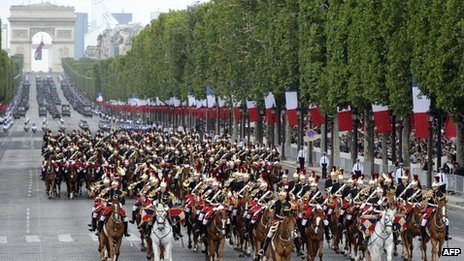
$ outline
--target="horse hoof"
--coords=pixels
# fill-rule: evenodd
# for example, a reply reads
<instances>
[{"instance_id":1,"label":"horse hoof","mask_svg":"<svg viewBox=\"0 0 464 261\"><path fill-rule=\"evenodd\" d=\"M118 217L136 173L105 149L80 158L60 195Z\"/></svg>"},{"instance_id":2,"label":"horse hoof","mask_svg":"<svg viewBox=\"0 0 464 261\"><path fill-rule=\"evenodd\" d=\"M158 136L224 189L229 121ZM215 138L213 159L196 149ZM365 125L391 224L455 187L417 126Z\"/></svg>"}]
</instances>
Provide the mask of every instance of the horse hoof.
<instances>
[{"instance_id":1,"label":"horse hoof","mask_svg":"<svg viewBox=\"0 0 464 261\"><path fill-rule=\"evenodd\" d=\"M244 254L239 254L240 259L241 258L244 257Z\"/></svg>"},{"instance_id":2,"label":"horse hoof","mask_svg":"<svg viewBox=\"0 0 464 261\"><path fill-rule=\"evenodd\" d=\"M393 253L393 256L398 256L398 253Z\"/></svg>"},{"instance_id":3,"label":"horse hoof","mask_svg":"<svg viewBox=\"0 0 464 261\"><path fill-rule=\"evenodd\" d=\"M145 247L141 247L140 251L143 252L147 251L146 250L146 248Z\"/></svg>"},{"instance_id":4,"label":"horse hoof","mask_svg":"<svg viewBox=\"0 0 464 261\"><path fill-rule=\"evenodd\" d=\"M151 256L146 256L147 260L151 260Z\"/></svg>"},{"instance_id":5,"label":"horse hoof","mask_svg":"<svg viewBox=\"0 0 464 261\"><path fill-rule=\"evenodd\" d=\"M192 249L192 245L190 243L188 246L188 249Z\"/></svg>"}]
</instances>

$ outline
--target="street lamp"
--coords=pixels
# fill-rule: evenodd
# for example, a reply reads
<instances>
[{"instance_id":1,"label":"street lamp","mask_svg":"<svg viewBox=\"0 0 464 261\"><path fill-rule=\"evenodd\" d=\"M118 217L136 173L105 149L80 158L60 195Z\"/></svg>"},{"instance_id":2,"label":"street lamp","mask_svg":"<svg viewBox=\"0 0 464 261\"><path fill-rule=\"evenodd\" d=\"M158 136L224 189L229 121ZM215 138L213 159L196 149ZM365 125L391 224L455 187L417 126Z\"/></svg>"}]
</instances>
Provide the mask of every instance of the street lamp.
<instances>
[{"instance_id":1,"label":"street lamp","mask_svg":"<svg viewBox=\"0 0 464 261\"><path fill-rule=\"evenodd\" d=\"M296 109L297 113L298 124L297 129L297 151L299 152L301 148L301 139L302 125L300 123L300 118L302 114L302 109L300 105L300 103Z\"/></svg>"},{"instance_id":2,"label":"street lamp","mask_svg":"<svg viewBox=\"0 0 464 261\"><path fill-rule=\"evenodd\" d=\"M395 115L391 114L390 116L392 127L391 138L392 154L392 161L393 163L396 162L396 120L397 120Z\"/></svg>"},{"instance_id":3,"label":"street lamp","mask_svg":"<svg viewBox=\"0 0 464 261\"><path fill-rule=\"evenodd\" d=\"M275 143L274 132L275 134L275 125L276 123L274 119L275 119L276 109L274 105L273 105L271 109L271 117L272 117L270 126L271 130L270 132L271 138L270 136L271 144L273 147Z\"/></svg>"},{"instance_id":4,"label":"street lamp","mask_svg":"<svg viewBox=\"0 0 464 261\"><path fill-rule=\"evenodd\" d=\"M403 137L402 133L403 127L403 119L400 115L400 117L398 117L399 129L399 134L398 155L398 161L400 162L404 162L403 159L402 153L403 143L402 139Z\"/></svg>"},{"instance_id":5,"label":"street lamp","mask_svg":"<svg viewBox=\"0 0 464 261\"><path fill-rule=\"evenodd\" d=\"M352 160L353 164L355 164L358 154L358 115L354 112L352 113L353 127L354 125L353 134L353 138L352 143L353 141L352 150Z\"/></svg>"},{"instance_id":6,"label":"street lamp","mask_svg":"<svg viewBox=\"0 0 464 261\"><path fill-rule=\"evenodd\" d=\"M433 134L433 126L434 116L432 111L428 111L427 113L429 126L428 125L429 131L429 133L427 147L427 155L428 159L427 164L427 185L431 187L432 181L433 161Z\"/></svg>"}]
</instances>

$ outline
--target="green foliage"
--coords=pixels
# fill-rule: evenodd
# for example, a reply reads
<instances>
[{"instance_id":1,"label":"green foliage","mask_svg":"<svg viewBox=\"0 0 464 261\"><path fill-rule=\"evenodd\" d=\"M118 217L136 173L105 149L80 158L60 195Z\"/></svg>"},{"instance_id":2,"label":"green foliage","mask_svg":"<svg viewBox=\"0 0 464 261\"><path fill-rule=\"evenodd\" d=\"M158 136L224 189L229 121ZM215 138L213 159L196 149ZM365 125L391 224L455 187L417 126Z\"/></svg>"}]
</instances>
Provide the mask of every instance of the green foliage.
<instances>
[{"instance_id":1,"label":"green foliage","mask_svg":"<svg viewBox=\"0 0 464 261\"><path fill-rule=\"evenodd\" d=\"M186 10L169 12L161 15L132 40L132 48L127 55L101 61L77 60L65 59L65 69L76 82L94 98L97 92L103 92L105 99L125 99L135 92L141 97L159 97L165 99L175 96L185 99L190 90L197 98L205 98L205 85L211 85L216 94L227 96L233 94L241 99L255 99L260 105L269 90L276 95L278 105L283 104L285 87L299 91L300 102L304 104L318 104L326 114L334 114L337 107L351 106L360 111L369 111L372 103L387 104L396 115L407 116L412 110L411 79L413 73L421 90L436 99L438 107L450 112L462 112L464 108L463 45L464 3L457 0L429 0L425 1L405 0L329 0L217 0L191 6ZM321 8L321 3L326 3L328 8ZM234 89L228 86L234 81Z\"/></svg>"}]
</instances>

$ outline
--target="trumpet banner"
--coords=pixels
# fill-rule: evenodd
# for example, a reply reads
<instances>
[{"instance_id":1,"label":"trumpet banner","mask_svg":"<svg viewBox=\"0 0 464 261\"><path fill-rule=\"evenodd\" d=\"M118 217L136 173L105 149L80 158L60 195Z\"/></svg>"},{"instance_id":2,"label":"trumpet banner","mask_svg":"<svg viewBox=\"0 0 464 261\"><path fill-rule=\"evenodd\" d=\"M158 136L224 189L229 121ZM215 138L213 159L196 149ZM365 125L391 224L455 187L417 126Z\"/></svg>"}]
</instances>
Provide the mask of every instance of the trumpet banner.
<instances>
[{"instance_id":1,"label":"trumpet banner","mask_svg":"<svg viewBox=\"0 0 464 261\"><path fill-rule=\"evenodd\" d=\"M172 219L177 221L178 223L179 221L184 225L186 221L186 219L185 214L183 210L184 209L178 208L172 208L170 209L169 210L169 214L170 214Z\"/></svg>"},{"instance_id":2,"label":"trumpet banner","mask_svg":"<svg viewBox=\"0 0 464 261\"><path fill-rule=\"evenodd\" d=\"M371 235L375 229L375 226L378 221L378 219L377 218L365 217L361 217L360 219L360 223L359 227L360 231L364 234L364 237L367 237Z\"/></svg>"}]
</instances>

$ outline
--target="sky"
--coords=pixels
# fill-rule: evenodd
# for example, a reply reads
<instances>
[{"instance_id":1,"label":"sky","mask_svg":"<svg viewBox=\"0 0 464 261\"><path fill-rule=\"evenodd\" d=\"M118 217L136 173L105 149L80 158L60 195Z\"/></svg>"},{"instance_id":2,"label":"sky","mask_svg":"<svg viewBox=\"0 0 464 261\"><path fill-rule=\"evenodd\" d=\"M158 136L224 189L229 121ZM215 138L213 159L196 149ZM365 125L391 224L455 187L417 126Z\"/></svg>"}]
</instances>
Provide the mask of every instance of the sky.
<instances>
[{"instance_id":1,"label":"sky","mask_svg":"<svg viewBox=\"0 0 464 261\"><path fill-rule=\"evenodd\" d=\"M210 0L104 0L106 6L109 11L113 13L120 12L133 13L133 22L139 22L143 25L150 23L150 12L156 11L165 12L172 10L184 9L188 6L196 2L207 2ZM1 7L0 10L0 17L3 23L8 23L7 18L11 15L9 10L11 5L25 5L44 2L49 2L56 5L73 6L75 7L75 12L82 12L91 13L92 0L25 0L0 0Z\"/></svg>"}]
</instances>

